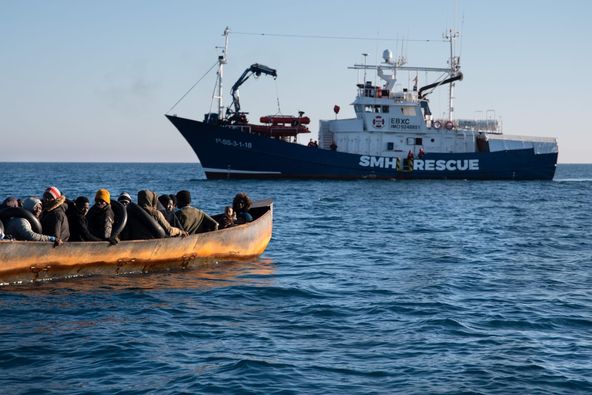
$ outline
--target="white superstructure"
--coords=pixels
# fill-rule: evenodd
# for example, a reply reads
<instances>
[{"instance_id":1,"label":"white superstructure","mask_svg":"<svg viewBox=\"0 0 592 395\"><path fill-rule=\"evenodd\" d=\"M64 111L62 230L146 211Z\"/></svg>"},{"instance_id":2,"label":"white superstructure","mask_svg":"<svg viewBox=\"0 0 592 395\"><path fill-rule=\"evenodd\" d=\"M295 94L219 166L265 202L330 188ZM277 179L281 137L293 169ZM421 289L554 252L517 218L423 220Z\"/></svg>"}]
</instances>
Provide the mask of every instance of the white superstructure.
<instances>
[{"instance_id":1,"label":"white superstructure","mask_svg":"<svg viewBox=\"0 0 592 395\"><path fill-rule=\"evenodd\" d=\"M385 50L383 54L384 63L380 65L353 65L352 69L375 71L384 83L378 87L367 81L358 85L358 93L353 103L356 118L320 121L319 134L319 143L321 148L330 149L331 145L336 151L366 155L405 158L411 153L415 156L427 153L462 153L485 152L531 148L537 153L556 153L558 149L556 139L550 138L515 136L502 136L500 124L496 119L480 120L454 120L453 115L454 83L463 79L460 70L460 58L455 56L452 49L454 40L459 36L455 33L449 32L444 36L450 43L450 56L448 68L415 67L404 66L405 59L393 60L391 51ZM416 76L414 86L410 89L395 90L398 71L410 71L430 73L435 72L443 76L439 80L418 89ZM431 113L427 96L432 90L444 85L449 85L448 112L446 119L435 119Z\"/></svg>"}]
</instances>

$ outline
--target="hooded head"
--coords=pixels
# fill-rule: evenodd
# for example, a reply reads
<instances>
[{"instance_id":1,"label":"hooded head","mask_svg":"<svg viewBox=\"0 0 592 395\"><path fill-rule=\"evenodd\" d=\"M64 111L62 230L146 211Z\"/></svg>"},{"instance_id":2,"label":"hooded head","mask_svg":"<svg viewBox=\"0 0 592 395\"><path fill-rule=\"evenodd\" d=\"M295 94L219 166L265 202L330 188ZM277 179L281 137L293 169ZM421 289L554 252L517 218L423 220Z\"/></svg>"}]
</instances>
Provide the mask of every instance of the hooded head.
<instances>
[{"instance_id":1,"label":"hooded head","mask_svg":"<svg viewBox=\"0 0 592 395\"><path fill-rule=\"evenodd\" d=\"M33 213L34 213L35 208L38 204L40 207L42 203L40 199L33 197L29 197L23 200L23 208Z\"/></svg>"},{"instance_id":2,"label":"hooded head","mask_svg":"<svg viewBox=\"0 0 592 395\"><path fill-rule=\"evenodd\" d=\"M95 201L99 201L100 200L104 201L108 204L110 204L110 192L106 189L99 189L96 193L95 197Z\"/></svg>"},{"instance_id":3,"label":"hooded head","mask_svg":"<svg viewBox=\"0 0 592 395\"><path fill-rule=\"evenodd\" d=\"M164 208L164 209L169 210L173 208L173 204L172 200L169 195L165 194L163 195L158 196L158 199L161 204Z\"/></svg>"},{"instance_id":4,"label":"hooded head","mask_svg":"<svg viewBox=\"0 0 592 395\"><path fill-rule=\"evenodd\" d=\"M156 193L153 192L149 190L142 190L138 192L138 205L144 208L152 208L156 209L158 206L158 201Z\"/></svg>"},{"instance_id":5,"label":"hooded head","mask_svg":"<svg viewBox=\"0 0 592 395\"><path fill-rule=\"evenodd\" d=\"M183 191L179 191L176 195L177 201L177 207L181 208L187 206L191 204L191 195L189 191L187 190L181 190Z\"/></svg>"},{"instance_id":6,"label":"hooded head","mask_svg":"<svg viewBox=\"0 0 592 395\"><path fill-rule=\"evenodd\" d=\"M0 206L3 207L18 207L18 200L16 197L12 196L5 199Z\"/></svg>"}]
</instances>

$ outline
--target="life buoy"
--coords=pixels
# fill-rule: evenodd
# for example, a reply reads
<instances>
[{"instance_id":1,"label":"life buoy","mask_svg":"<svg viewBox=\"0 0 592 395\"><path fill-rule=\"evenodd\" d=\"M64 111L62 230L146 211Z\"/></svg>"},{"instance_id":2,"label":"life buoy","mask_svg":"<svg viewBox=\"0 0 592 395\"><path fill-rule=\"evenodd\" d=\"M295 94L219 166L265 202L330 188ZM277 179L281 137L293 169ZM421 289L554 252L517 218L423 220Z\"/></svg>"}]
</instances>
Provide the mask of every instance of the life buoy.
<instances>
[{"instance_id":1,"label":"life buoy","mask_svg":"<svg viewBox=\"0 0 592 395\"><path fill-rule=\"evenodd\" d=\"M440 129L442 126L441 122L439 121L434 121L432 125L434 129Z\"/></svg>"},{"instance_id":2,"label":"life buoy","mask_svg":"<svg viewBox=\"0 0 592 395\"><path fill-rule=\"evenodd\" d=\"M452 120L451 122L450 120L445 123L445 128L448 130L452 130L453 126L454 126Z\"/></svg>"},{"instance_id":3,"label":"life buoy","mask_svg":"<svg viewBox=\"0 0 592 395\"><path fill-rule=\"evenodd\" d=\"M127 215L132 216L140 222L150 233L154 238L165 238L166 234L164 230L160 224L149 214L141 207L134 203L130 203L127 207Z\"/></svg>"},{"instance_id":4,"label":"life buoy","mask_svg":"<svg viewBox=\"0 0 592 395\"><path fill-rule=\"evenodd\" d=\"M127 216L128 216L127 212L126 207L122 205L119 201L113 200L111 202L111 206L114 213L114 221L112 229L112 233L111 235L113 238L118 236L122 232L125 227L127 223Z\"/></svg>"},{"instance_id":5,"label":"life buoy","mask_svg":"<svg viewBox=\"0 0 592 395\"><path fill-rule=\"evenodd\" d=\"M0 220L4 222L13 217L17 217L26 219L30 224L33 231L40 234L42 233L42 227L40 222L38 218L34 216L31 212L23 208L19 207L8 207L0 210Z\"/></svg>"},{"instance_id":6,"label":"life buoy","mask_svg":"<svg viewBox=\"0 0 592 395\"><path fill-rule=\"evenodd\" d=\"M373 119L372 123L375 128L381 128L383 127L385 122L383 117L381 116L377 116Z\"/></svg>"}]
</instances>

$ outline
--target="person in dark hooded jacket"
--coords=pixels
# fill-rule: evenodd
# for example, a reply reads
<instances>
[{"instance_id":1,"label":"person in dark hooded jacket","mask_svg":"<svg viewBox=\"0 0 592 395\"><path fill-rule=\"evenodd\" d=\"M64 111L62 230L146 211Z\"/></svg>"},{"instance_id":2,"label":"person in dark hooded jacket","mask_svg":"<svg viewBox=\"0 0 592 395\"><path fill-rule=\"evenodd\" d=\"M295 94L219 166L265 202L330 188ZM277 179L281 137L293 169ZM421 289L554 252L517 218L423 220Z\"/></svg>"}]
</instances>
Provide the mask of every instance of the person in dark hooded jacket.
<instances>
[{"instance_id":1,"label":"person in dark hooded jacket","mask_svg":"<svg viewBox=\"0 0 592 395\"><path fill-rule=\"evenodd\" d=\"M87 218L86 216L90 207L89 199L84 196L79 196L68 209L67 214L70 230L70 237L69 241L100 241L101 239L95 236L89 231L88 226Z\"/></svg>"},{"instance_id":2,"label":"person in dark hooded jacket","mask_svg":"<svg viewBox=\"0 0 592 395\"><path fill-rule=\"evenodd\" d=\"M138 205L142 208L158 222L160 226L164 229L167 236L171 237L182 236L186 236L187 232L179 228L170 225L170 224L166 219L163 214L158 208L158 199L156 193L149 190L143 190L138 192Z\"/></svg>"},{"instance_id":3,"label":"person in dark hooded jacket","mask_svg":"<svg viewBox=\"0 0 592 395\"><path fill-rule=\"evenodd\" d=\"M88 218L88 226L89 230L94 236L99 238L102 240L109 240L112 244L116 244L117 240L112 235L114 220L114 213L111 207L110 192L106 189L100 189L96 192L95 199L95 203L91 208L87 216Z\"/></svg>"},{"instance_id":4,"label":"person in dark hooded jacket","mask_svg":"<svg viewBox=\"0 0 592 395\"><path fill-rule=\"evenodd\" d=\"M41 218L41 222L43 234L56 237L58 244L68 240L70 235L69 229L69 225L66 213L67 208L66 199L56 187L50 185L43 194L43 212Z\"/></svg>"}]
</instances>

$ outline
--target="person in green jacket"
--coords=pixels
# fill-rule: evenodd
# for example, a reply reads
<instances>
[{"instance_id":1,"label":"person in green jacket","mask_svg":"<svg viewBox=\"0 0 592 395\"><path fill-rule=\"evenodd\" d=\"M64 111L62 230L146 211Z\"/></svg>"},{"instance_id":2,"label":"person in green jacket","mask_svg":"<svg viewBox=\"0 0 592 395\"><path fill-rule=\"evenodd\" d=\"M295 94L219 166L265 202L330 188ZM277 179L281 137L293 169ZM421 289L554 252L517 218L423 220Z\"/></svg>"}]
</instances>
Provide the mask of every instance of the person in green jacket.
<instances>
[{"instance_id":1,"label":"person in green jacket","mask_svg":"<svg viewBox=\"0 0 592 395\"><path fill-rule=\"evenodd\" d=\"M219 225L217 221L201 210L191 206L191 196L190 192L186 190L182 190L176 194L178 210L176 214L182 227L190 234L201 233L210 230L217 230Z\"/></svg>"}]
</instances>

